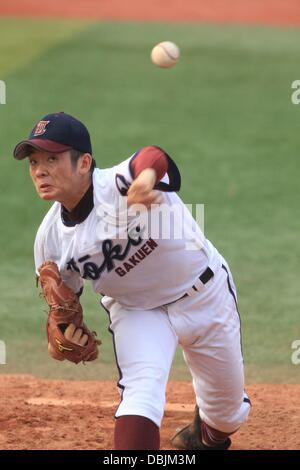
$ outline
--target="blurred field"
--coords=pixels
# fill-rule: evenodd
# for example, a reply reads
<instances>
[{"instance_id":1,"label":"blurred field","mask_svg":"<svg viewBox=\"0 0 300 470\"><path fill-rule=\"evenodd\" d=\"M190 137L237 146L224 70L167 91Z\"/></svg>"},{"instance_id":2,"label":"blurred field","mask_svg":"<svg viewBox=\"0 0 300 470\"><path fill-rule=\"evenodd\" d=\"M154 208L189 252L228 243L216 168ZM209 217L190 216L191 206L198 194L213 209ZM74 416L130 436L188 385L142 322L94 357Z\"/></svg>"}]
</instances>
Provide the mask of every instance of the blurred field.
<instances>
[{"instance_id":1,"label":"blurred field","mask_svg":"<svg viewBox=\"0 0 300 470\"><path fill-rule=\"evenodd\" d=\"M63 110L80 118L90 129L98 166L110 166L126 158L142 145L157 144L165 148L180 166L183 179L181 195L186 203L205 203L205 233L230 262L237 283L243 327L243 345L248 382L299 382L300 368L291 364L291 342L300 338L299 318L300 232L299 199L300 107L291 104L291 83L299 78L299 49L300 31L296 29L227 26L109 23L0 19L0 79L5 80L7 88L7 105L0 105L1 268L0 275L0 338L7 344L7 365L0 367L2 373L33 373L44 377L85 378L112 378L116 375L106 313L98 306L98 300L87 287L83 300L88 322L100 333L103 343L101 360L84 367L57 363L47 357L44 329L46 307L35 289L32 247L36 230L48 206L37 198L29 180L27 162L15 162L11 155L14 145L25 137L38 119L47 113ZM182 57L178 66L171 70L160 70L151 65L149 56L152 45L166 37L180 44ZM188 378L179 351L172 374L174 378Z\"/></svg>"}]
</instances>

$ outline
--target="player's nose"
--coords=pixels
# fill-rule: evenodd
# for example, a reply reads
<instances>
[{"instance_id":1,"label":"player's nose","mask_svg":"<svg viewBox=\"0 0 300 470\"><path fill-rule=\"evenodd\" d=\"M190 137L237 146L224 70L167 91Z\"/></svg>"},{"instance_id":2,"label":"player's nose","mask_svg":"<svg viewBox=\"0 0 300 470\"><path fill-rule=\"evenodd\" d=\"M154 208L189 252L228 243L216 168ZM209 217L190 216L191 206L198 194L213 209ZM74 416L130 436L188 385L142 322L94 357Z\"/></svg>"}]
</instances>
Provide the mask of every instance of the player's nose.
<instances>
[{"instance_id":1,"label":"player's nose","mask_svg":"<svg viewBox=\"0 0 300 470\"><path fill-rule=\"evenodd\" d=\"M48 174L48 171L46 165L41 162L40 162L36 164L35 171L35 175L36 177L40 177L44 176Z\"/></svg>"}]
</instances>

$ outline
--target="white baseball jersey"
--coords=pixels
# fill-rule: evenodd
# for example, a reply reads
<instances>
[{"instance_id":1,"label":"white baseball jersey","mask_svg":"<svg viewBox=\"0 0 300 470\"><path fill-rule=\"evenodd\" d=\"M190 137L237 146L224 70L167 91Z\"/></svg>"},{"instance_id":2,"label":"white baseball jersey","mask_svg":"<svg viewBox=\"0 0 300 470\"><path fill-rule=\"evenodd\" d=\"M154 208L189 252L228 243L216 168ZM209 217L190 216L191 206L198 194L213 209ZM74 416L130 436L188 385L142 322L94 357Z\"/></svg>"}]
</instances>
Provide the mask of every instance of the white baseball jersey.
<instances>
[{"instance_id":1,"label":"white baseball jersey","mask_svg":"<svg viewBox=\"0 0 300 470\"><path fill-rule=\"evenodd\" d=\"M76 292L80 292L85 279L92 281L95 292L105 295L101 302L109 314L110 330L114 338L114 348L120 377L118 382L121 398L115 417L134 415L146 417L159 426L163 417L165 398L165 390L174 354L178 343L182 345L185 360L192 374L196 399L202 419L213 428L228 433L235 431L247 417L250 409L249 399L244 392L243 361L240 344L240 324L236 301L236 293L230 270L225 260L204 236L186 207L172 189L176 188L176 165L169 159L169 172L156 187L163 190L163 203L150 211L127 209L127 190L133 179L131 164L133 157L110 169L95 169L93 173L93 192L88 190L89 208L80 223L72 224L65 218L62 206L55 202L44 219L38 231L35 243L35 257L36 269L46 260L57 262L64 281ZM209 266L214 277L208 282L202 283L198 276L206 271Z\"/></svg>"},{"instance_id":2,"label":"white baseball jersey","mask_svg":"<svg viewBox=\"0 0 300 470\"><path fill-rule=\"evenodd\" d=\"M62 220L61 203L55 202L46 215L37 233L34 249L36 270L45 261L49 260L57 263L63 279L77 293L83 288L84 279L91 280L95 292L113 298L126 308L137 309L149 309L172 302L180 298L195 282L198 277L213 261L217 251L205 238L189 211L175 192L163 192L163 202L161 206L149 211L145 211L140 214L127 210L126 190L132 182L130 163L132 157L110 169L95 169L93 173L93 191L94 207L84 221L73 226L69 226ZM169 178L166 174L162 181L168 184ZM148 220L151 212L151 228Z\"/></svg>"}]
</instances>

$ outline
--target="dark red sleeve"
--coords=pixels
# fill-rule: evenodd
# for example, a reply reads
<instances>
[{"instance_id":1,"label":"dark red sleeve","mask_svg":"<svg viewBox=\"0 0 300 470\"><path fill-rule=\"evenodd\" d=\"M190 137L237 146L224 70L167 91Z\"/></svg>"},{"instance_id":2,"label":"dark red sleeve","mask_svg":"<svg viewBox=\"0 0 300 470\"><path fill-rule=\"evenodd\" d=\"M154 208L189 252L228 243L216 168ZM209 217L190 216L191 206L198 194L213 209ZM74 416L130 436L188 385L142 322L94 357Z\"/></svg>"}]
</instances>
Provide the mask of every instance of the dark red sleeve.
<instances>
[{"instance_id":1,"label":"dark red sleeve","mask_svg":"<svg viewBox=\"0 0 300 470\"><path fill-rule=\"evenodd\" d=\"M133 178L136 178L144 169L149 168L153 168L156 172L157 177L156 184L161 180L168 170L168 160L166 154L160 148L153 146L146 146L141 149L134 157L131 161L131 170Z\"/></svg>"}]
</instances>

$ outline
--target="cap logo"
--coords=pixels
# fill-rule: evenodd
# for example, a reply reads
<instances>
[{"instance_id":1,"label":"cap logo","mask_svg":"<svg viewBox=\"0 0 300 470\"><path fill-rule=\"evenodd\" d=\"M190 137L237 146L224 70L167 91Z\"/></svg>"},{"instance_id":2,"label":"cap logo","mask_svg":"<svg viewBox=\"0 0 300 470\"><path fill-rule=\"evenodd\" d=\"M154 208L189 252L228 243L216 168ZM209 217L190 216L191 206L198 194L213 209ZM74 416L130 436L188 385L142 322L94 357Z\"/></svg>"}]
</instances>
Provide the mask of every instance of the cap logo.
<instances>
[{"instance_id":1,"label":"cap logo","mask_svg":"<svg viewBox=\"0 0 300 470\"><path fill-rule=\"evenodd\" d=\"M34 136L36 136L44 134L46 131L46 127L50 121L40 121L36 126L34 134Z\"/></svg>"}]
</instances>

